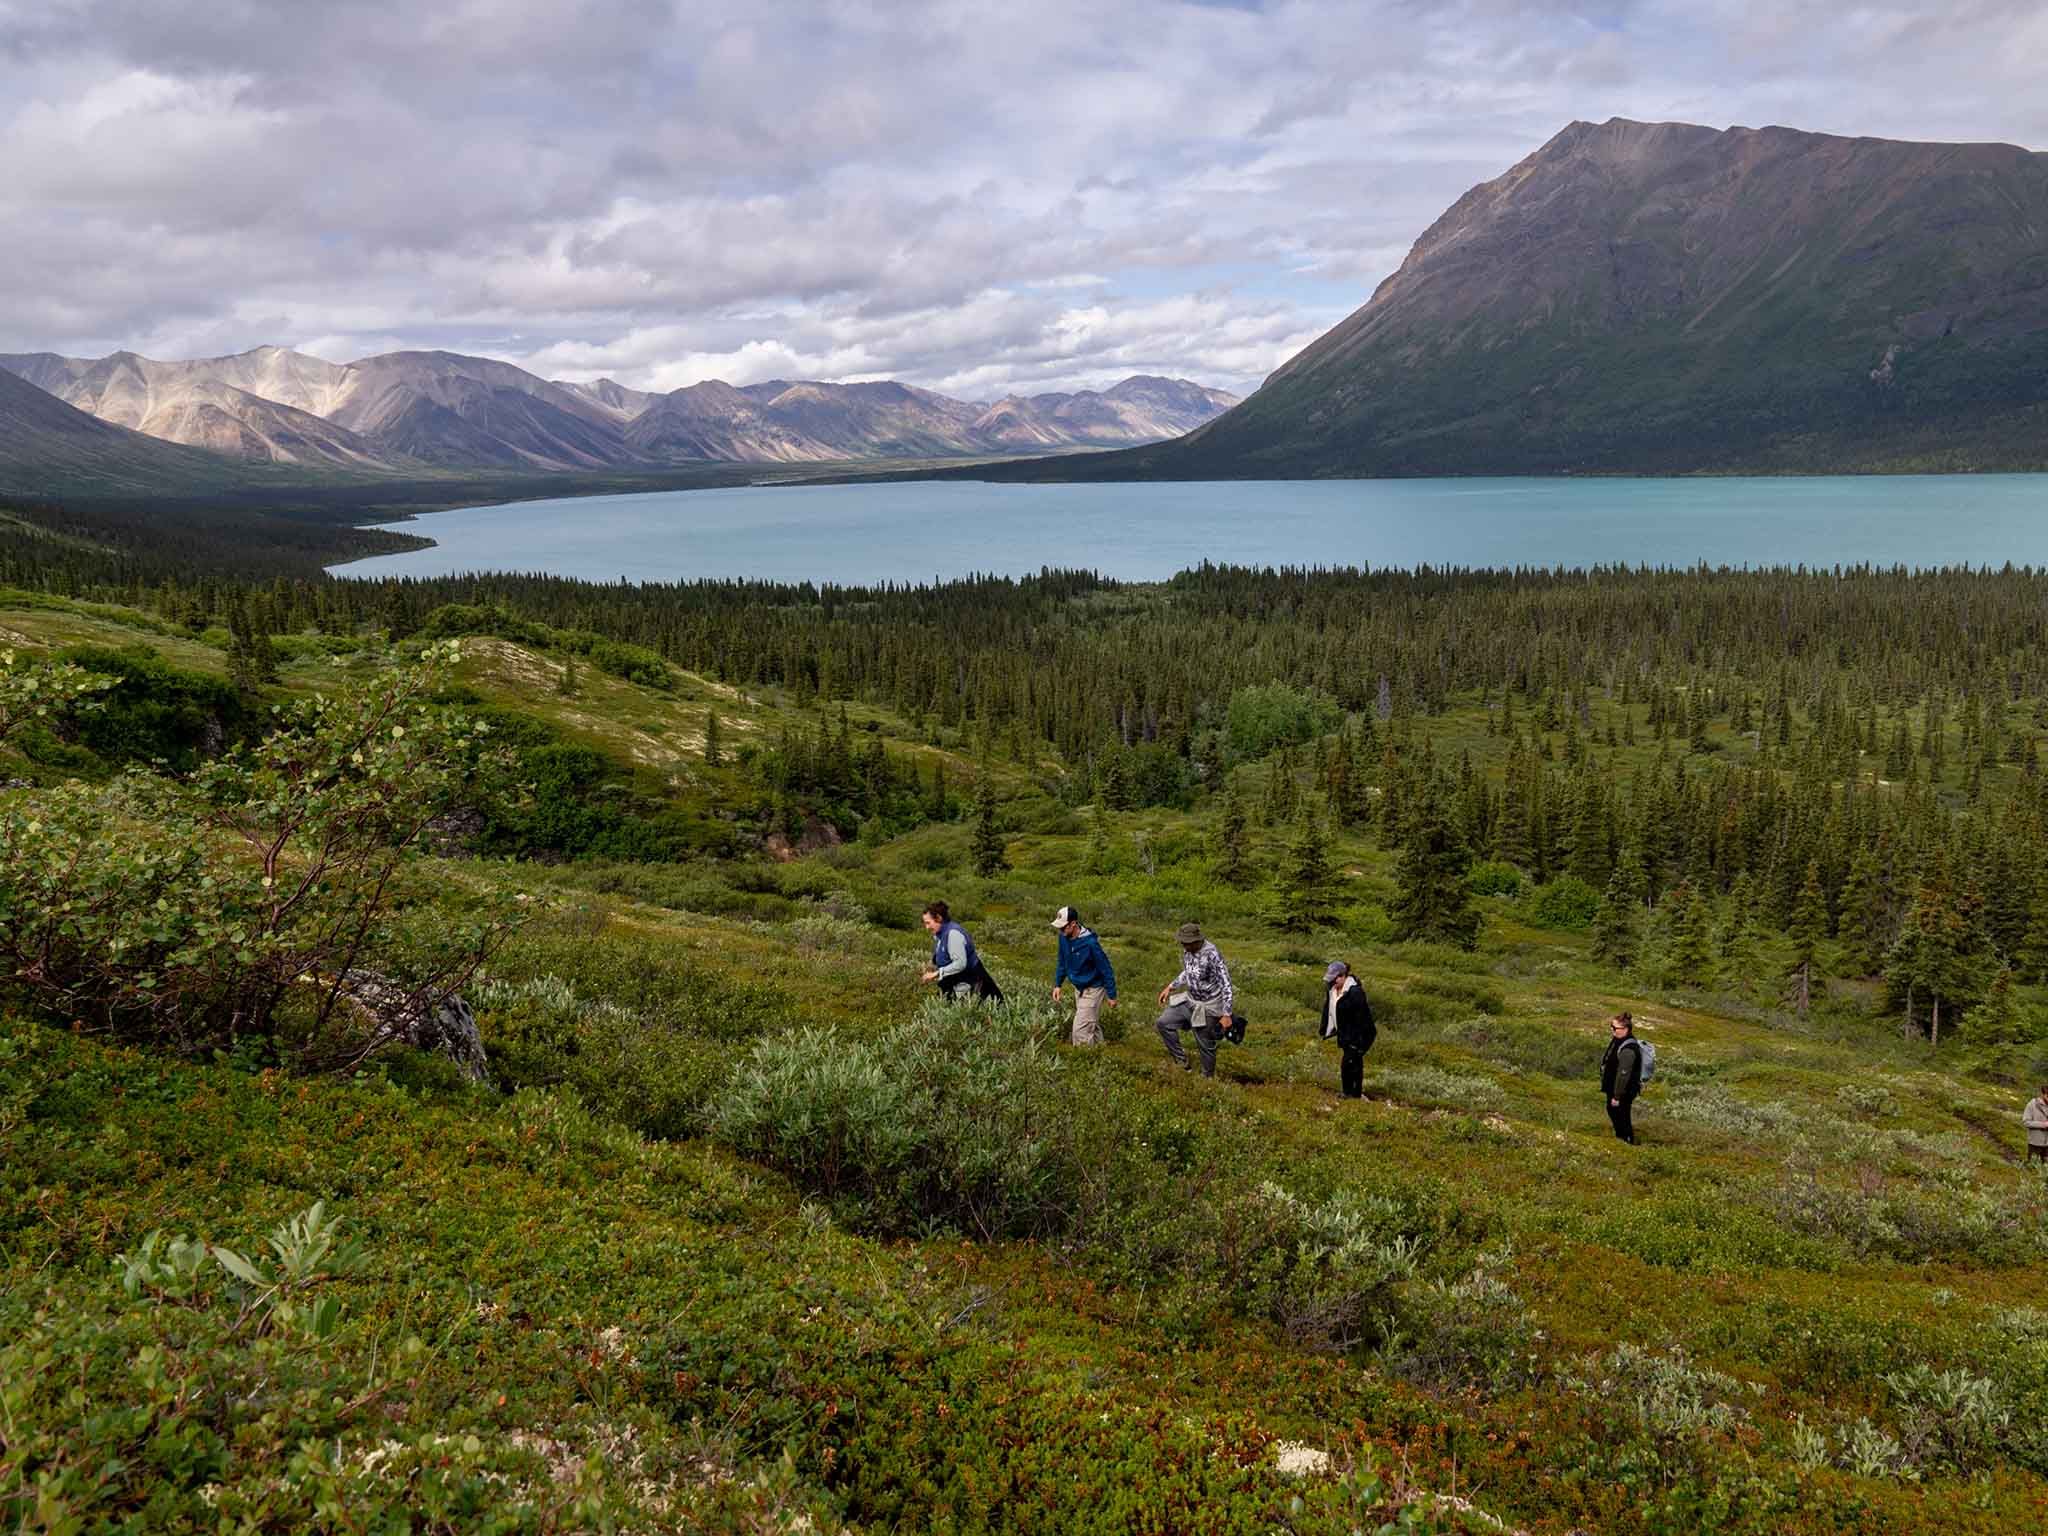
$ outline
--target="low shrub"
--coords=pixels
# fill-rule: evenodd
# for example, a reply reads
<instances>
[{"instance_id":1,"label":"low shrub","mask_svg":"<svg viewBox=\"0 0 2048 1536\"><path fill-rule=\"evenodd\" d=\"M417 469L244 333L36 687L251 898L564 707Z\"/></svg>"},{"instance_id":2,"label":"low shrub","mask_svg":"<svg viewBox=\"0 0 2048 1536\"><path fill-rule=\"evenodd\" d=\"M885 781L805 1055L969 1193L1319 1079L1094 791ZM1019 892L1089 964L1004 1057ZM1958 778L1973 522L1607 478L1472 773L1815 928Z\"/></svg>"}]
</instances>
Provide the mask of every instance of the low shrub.
<instances>
[{"instance_id":1,"label":"low shrub","mask_svg":"<svg viewBox=\"0 0 2048 1536\"><path fill-rule=\"evenodd\" d=\"M714 1133L734 1150L781 1169L831 1201L850 1223L865 1230L901 1234L951 1229L991 1238L1046 1235L1064 1229L1092 1177L1080 1113L1063 1080L1063 1063L1053 1047L1057 1016L1043 1003L957 1006L932 999L915 1016L871 1043L851 1040L837 1030L808 1029L762 1041L733 1075L711 1118Z\"/></svg>"},{"instance_id":2,"label":"low shrub","mask_svg":"<svg viewBox=\"0 0 2048 1536\"><path fill-rule=\"evenodd\" d=\"M1750 1405L1759 1389L1719 1371L1694 1363L1682 1346L1660 1354L1632 1342L1620 1344L1606 1354L1590 1357L1579 1371L1566 1379L1575 1389L1626 1412L1639 1427L1658 1440L1669 1442L1715 1432L1726 1433L1748 1422Z\"/></svg>"},{"instance_id":3,"label":"low shrub","mask_svg":"<svg viewBox=\"0 0 2048 1536\"><path fill-rule=\"evenodd\" d=\"M1399 1320L1390 1324L1378 1357L1391 1375L1435 1391L1510 1390L1532 1378L1539 1334L1523 1299L1510 1282L1512 1252L1505 1248L1482 1254L1470 1273L1456 1280L1429 1280L1410 1287L1402 1294Z\"/></svg>"},{"instance_id":4,"label":"low shrub","mask_svg":"<svg viewBox=\"0 0 2048 1536\"><path fill-rule=\"evenodd\" d=\"M1467 888L1476 896L1498 896L1512 899L1519 896L1524 888L1525 880L1521 871L1511 864L1496 859L1474 863L1466 878Z\"/></svg>"},{"instance_id":5,"label":"low shrub","mask_svg":"<svg viewBox=\"0 0 2048 1536\"><path fill-rule=\"evenodd\" d=\"M1499 1109L1504 1103L1504 1096L1499 1086L1490 1078L1454 1072L1426 1064L1416 1064L1385 1070L1374 1075L1370 1085L1385 1096L1405 1102L1450 1107L1465 1111L1479 1113Z\"/></svg>"},{"instance_id":6,"label":"low shrub","mask_svg":"<svg viewBox=\"0 0 2048 1536\"><path fill-rule=\"evenodd\" d=\"M1571 875L1564 875L1534 889L1523 901L1523 913L1528 921L1539 928L1577 932L1588 929L1600 904L1600 893L1583 880Z\"/></svg>"},{"instance_id":7,"label":"low shrub","mask_svg":"<svg viewBox=\"0 0 2048 1536\"><path fill-rule=\"evenodd\" d=\"M134 773L107 788L75 784L0 800L0 965L64 1015L183 1049L228 1048L243 1036L291 1032L293 1053L308 1064L349 1064L393 1039L393 1021L431 1016L507 931L515 910L508 900L446 904L436 923L395 944L397 918L422 838L492 751L473 721L429 703L441 655L287 707L261 744L205 764L189 782ZM361 970L401 959L408 973L385 987L398 1000L367 1030L354 1015L349 983Z\"/></svg>"}]
</instances>

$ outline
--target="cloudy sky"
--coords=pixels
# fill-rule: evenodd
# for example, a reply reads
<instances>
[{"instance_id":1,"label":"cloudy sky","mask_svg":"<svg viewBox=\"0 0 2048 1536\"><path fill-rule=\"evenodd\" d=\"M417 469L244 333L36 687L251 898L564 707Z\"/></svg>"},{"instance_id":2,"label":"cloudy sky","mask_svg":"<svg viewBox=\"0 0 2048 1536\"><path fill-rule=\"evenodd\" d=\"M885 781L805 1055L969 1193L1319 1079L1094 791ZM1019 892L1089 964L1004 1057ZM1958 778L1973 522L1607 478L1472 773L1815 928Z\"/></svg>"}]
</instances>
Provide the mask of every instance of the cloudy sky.
<instances>
[{"instance_id":1,"label":"cloudy sky","mask_svg":"<svg viewBox=\"0 0 2048 1536\"><path fill-rule=\"evenodd\" d=\"M1998 139L2048 149L2048 7L2036 0L1903 4L1800 0L1614 0L1607 4L1165 0L733 0L0 0L0 349L198 357L279 341L338 361L407 345L500 355L548 375L666 389L705 379L898 377L965 397L1104 384L1141 370L1243 390L1361 301L1448 203L1578 118L1634 117L1934 139Z\"/></svg>"}]
</instances>

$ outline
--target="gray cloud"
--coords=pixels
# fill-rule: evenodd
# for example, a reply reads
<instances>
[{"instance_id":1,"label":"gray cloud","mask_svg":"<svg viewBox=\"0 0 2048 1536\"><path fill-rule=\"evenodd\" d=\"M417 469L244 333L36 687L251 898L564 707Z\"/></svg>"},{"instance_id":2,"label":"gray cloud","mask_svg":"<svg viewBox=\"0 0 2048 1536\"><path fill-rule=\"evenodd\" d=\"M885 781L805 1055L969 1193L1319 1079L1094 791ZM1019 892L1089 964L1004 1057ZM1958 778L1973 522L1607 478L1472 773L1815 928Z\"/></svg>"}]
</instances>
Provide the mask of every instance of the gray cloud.
<instances>
[{"instance_id":1,"label":"gray cloud","mask_svg":"<svg viewBox=\"0 0 2048 1536\"><path fill-rule=\"evenodd\" d=\"M1912 137L2048 142L2048 103L2028 76L2048 48L2048 18L2033 0L1925 4L1624 0L1595 7L1511 0L1190 4L1178 0L759 4L728 0L451 0L435 6L339 0L0 0L0 221L10 249L0 348L191 355L284 340L342 357L402 344L488 351L552 373L667 388L703 377L895 376L968 395L1097 384L1143 368L1243 389L1364 298L1443 207L1577 118L1670 117Z\"/></svg>"}]
</instances>

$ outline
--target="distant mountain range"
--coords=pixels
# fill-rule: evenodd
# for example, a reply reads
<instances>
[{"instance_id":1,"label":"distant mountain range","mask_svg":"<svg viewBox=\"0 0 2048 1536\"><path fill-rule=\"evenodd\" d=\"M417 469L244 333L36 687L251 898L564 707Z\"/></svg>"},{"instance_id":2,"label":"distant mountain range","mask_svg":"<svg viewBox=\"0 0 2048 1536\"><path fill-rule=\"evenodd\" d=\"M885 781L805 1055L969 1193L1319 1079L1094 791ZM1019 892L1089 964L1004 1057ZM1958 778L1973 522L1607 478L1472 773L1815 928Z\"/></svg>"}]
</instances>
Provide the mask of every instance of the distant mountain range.
<instances>
[{"instance_id":1,"label":"distant mountain range","mask_svg":"<svg viewBox=\"0 0 2048 1536\"><path fill-rule=\"evenodd\" d=\"M1157 447L1005 472L1019 477L1188 478L1336 475L2048 468L2048 155L1999 144L1938 144L1618 120L1574 123L1502 176L1470 190L1430 227L1369 302L1270 376L1243 404L1187 438Z\"/></svg>"},{"instance_id":2,"label":"distant mountain range","mask_svg":"<svg viewBox=\"0 0 2048 1536\"><path fill-rule=\"evenodd\" d=\"M9 372L0 369L0 493L34 496L86 486L108 495L139 496L215 491L259 480L256 467L230 461L203 449L162 441L97 418L71 406Z\"/></svg>"},{"instance_id":3,"label":"distant mountain range","mask_svg":"<svg viewBox=\"0 0 2048 1536\"><path fill-rule=\"evenodd\" d=\"M444 352L396 352L340 365L278 347L261 347L229 357L163 362L125 351L90 360L43 353L0 355L0 367L95 419L152 438L246 461L342 472L583 471L648 468L705 461L808 462L1055 452L1156 441L1200 426L1237 402L1237 397L1182 381L1138 376L1103 391L966 402L892 382L845 384L781 381L738 387L712 381L657 395L610 382L549 382L507 363Z\"/></svg>"}]
</instances>

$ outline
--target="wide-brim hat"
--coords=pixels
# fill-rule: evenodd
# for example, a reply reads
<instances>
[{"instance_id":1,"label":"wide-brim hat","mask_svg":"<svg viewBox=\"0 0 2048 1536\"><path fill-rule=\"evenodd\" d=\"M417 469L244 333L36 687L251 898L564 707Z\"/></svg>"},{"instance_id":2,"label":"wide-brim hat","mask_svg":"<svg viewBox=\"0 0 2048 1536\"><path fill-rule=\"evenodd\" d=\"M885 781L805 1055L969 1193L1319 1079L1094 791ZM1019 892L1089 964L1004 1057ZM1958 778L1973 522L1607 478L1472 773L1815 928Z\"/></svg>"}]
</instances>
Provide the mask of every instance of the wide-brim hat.
<instances>
[{"instance_id":1,"label":"wide-brim hat","mask_svg":"<svg viewBox=\"0 0 2048 1536\"><path fill-rule=\"evenodd\" d=\"M1196 922L1186 922L1179 927L1176 934L1177 941L1183 945L1197 945L1205 942L1202 927Z\"/></svg>"}]
</instances>

